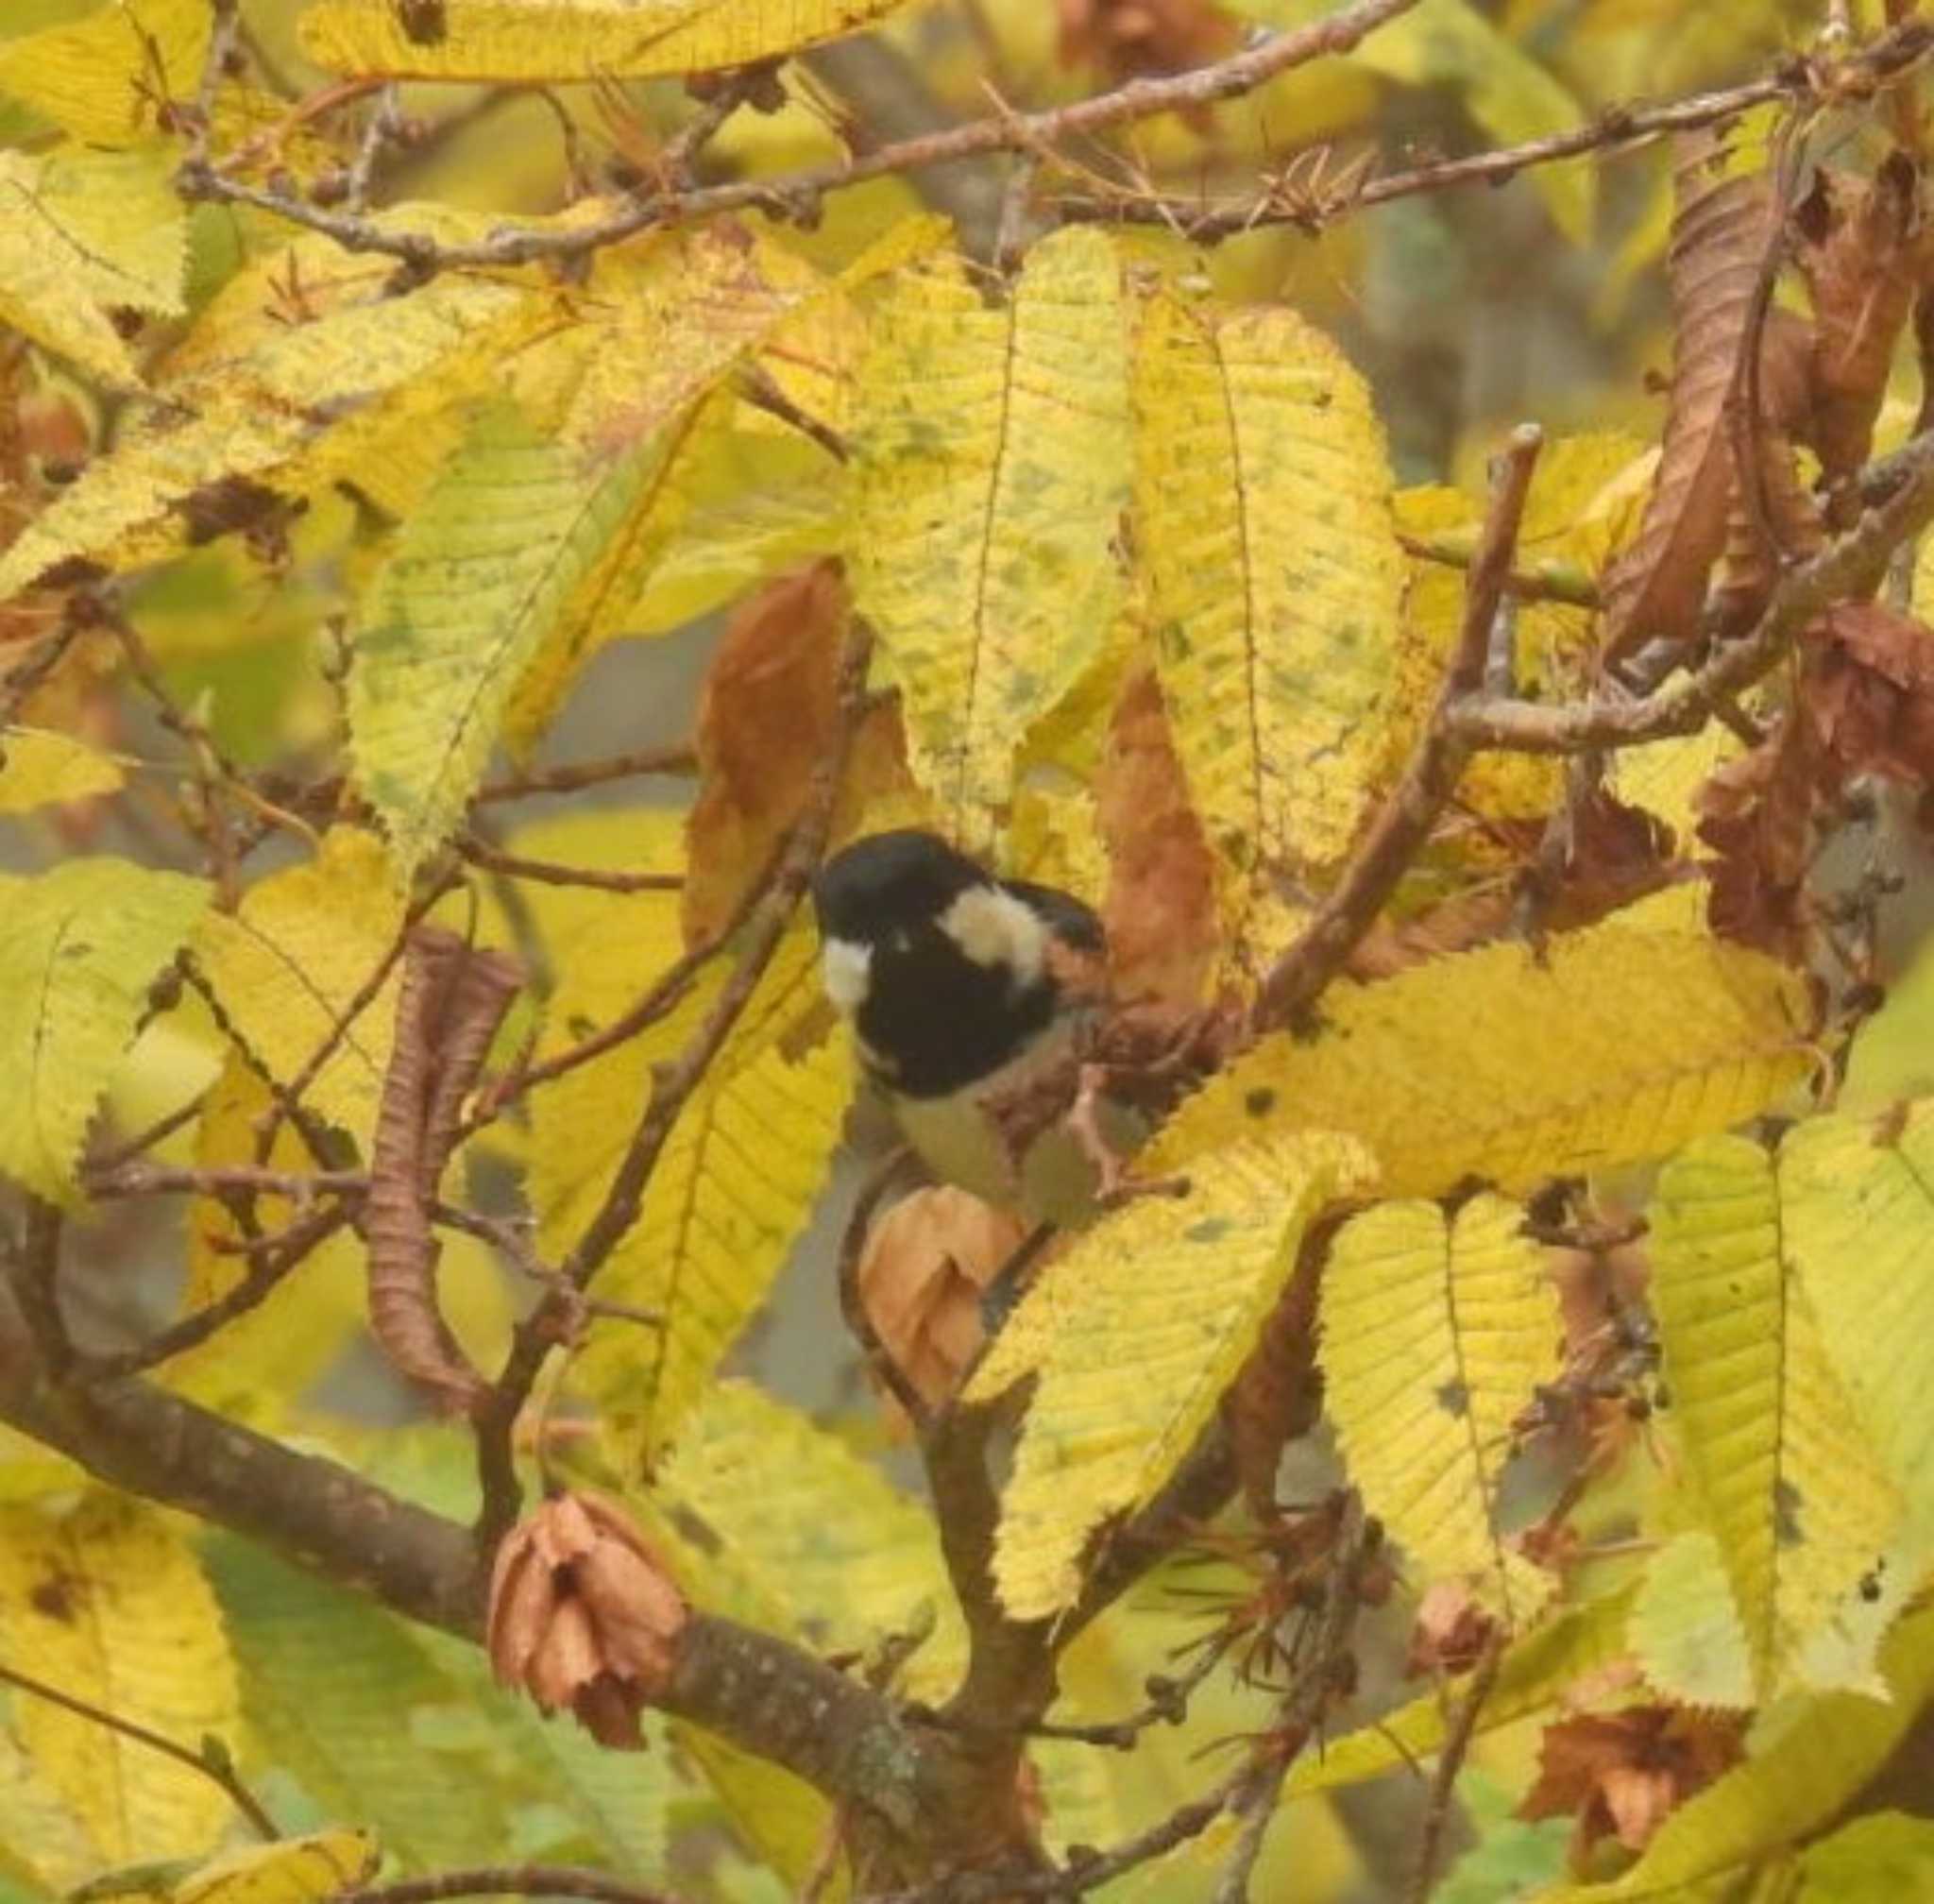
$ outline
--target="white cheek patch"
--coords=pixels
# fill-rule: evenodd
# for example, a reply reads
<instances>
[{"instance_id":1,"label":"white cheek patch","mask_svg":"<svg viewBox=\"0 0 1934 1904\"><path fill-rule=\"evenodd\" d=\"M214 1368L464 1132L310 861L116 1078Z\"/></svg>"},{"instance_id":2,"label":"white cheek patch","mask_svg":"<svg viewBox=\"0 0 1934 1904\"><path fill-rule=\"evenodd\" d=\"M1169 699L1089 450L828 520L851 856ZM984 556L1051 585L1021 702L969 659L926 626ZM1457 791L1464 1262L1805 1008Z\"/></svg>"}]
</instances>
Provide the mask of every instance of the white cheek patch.
<instances>
[{"instance_id":1,"label":"white cheek patch","mask_svg":"<svg viewBox=\"0 0 1934 1904\"><path fill-rule=\"evenodd\" d=\"M960 894L941 917L940 925L971 961L984 967L1006 966L1019 986L1030 985L1041 977L1047 949L1048 930L1043 919L1013 894L992 886L978 886Z\"/></svg>"},{"instance_id":2,"label":"white cheek patch","mask_svg":"<svg viewBox=\"0 0 1934 1904\"><path fill-rule=\"evenodd\" d=\"M837 1011L844 1016L853 1017L865 999L869 989L873 949L864 944L838 939L830 939L825 942L823 952L823 982L825 993Z\"/></svg>"}]
</instances>

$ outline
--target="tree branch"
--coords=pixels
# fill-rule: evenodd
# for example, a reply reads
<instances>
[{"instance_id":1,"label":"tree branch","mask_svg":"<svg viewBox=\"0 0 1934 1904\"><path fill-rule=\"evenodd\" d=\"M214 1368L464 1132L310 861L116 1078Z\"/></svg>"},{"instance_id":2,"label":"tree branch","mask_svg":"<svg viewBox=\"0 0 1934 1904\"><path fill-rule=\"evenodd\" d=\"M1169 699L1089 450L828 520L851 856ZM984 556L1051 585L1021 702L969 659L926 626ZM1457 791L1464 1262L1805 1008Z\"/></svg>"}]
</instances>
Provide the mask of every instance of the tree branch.
<instances>
[{"instance_id":1,"label":"tree branch","mask_svg":"<svg viewBox=\"0 0 1934 1904\"><path fill-rule=\"evenodd\" d=\"M1288 1025L1308 1009L1344 963L1391 896L1451 795L1477 744L1458 724L1459 710L1482 688L1493 623L1503 599L1530 484L1542 445L1542 434L1532 426L1521 426L1494 466L1489 511L1467 573L1464 618L1435 707L1400 782L1378 813L1333 891L1326 896L1313 920L1269 973L1258 999L1254 1021L1260 1028Z\"/></svg>"},{"instance_id":2,"label":"tree branch","mask_svg":"<svg viewBox=\"0 0 1934 1904\"><path fill-rule=\"evenodd\" d=\"M1031 113L1004 112L934 133L893 142L864 155L765 179L752 179L637 199L608 216L574 230L506 228L471 244L440 243L418 231L402 231L308 203L290 193L246 184L193 152L177 172L177 190L185 200L246 205L330 236L348 250L393 255L417 273L462 268L498 268L539 260L581 257L660 225L698 221L738 210L757 209L781 217L811 212L823 195L888 175L994 153L1036 151L1059 139L1085 137L1162 112L1196 109L1250 93L1280 75L1321 58L1348 53L1377 28L1414 8L1418 0L1352 0L1333 13L1302 28L1272 35L1225 60L1177 76L1139 79L1071 105Z\"/></svg>"}]
</instances>

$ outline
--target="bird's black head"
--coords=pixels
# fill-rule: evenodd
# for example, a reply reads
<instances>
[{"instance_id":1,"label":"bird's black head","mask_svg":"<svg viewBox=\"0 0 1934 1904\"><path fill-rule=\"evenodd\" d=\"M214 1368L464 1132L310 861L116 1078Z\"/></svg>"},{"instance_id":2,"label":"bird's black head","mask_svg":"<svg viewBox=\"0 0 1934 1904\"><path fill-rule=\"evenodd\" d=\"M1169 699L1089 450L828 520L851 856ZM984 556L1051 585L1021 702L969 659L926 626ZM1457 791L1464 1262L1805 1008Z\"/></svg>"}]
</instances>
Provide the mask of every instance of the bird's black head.
<instances>
[{"instance_id":1,"label":"bird's black head","mask_svg":"<svg viewBox=\"0 0 1934 1904\"><path fill-rule=\"evenodd\" d=\"M822 938L869 945L928 926L942 917L963 892L992 883L990 875L934 834L907 828L871 836L844 848L825 864L814 884L815 906Z\"/></svg>"}]
</instances>

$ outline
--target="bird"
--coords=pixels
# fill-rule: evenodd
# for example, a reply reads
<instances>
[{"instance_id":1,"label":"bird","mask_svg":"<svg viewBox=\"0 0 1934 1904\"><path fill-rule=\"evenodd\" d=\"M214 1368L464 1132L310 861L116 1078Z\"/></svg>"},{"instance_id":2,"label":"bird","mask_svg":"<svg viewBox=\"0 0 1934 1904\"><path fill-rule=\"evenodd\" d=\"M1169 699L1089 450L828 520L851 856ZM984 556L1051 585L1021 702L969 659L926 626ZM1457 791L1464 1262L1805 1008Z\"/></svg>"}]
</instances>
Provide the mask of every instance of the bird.
<instances>
[{"instance_id":1,"label":"bird","mask_svg":"<svg viewBox=\"0 0 1934 1904\"><path fill-rule=\"evenodd\" d=\"M863 837L829 858L812 887L826 997L855 1034L862 1071L891 1109L905 1139L936 1176L1036 1222L1074 1225L1092 1217L1102 1168L1091 1138L1065 1115L1069 1092L1031 1129L1026 1101L1030 1085L1074 1084L1084 1036L1106 1004L1106 944L1102 923L1090 906L1060 889L996 876L932 832L906 828Z\"/></svg>"}]
</instances>

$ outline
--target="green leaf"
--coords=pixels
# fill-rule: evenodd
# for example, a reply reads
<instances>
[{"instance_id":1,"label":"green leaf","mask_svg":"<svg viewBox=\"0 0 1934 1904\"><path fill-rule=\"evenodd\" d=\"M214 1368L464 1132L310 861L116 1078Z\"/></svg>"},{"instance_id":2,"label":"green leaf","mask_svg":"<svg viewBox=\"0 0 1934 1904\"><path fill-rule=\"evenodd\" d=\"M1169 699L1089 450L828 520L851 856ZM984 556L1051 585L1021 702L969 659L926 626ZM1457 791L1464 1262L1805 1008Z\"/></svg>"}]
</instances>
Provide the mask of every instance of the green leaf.
<instances>
[{"instance_id":1,"label":"green leaf","mask_svg":"<svg viewBox=\"0 0 1934 1904\"><path fill-rule=\"evenodd\" d=\"M178 874L149 871L111 858L76 858L33 878L0 878L7 927L0 935L0 1075L8 1081L0 1095L0 1170L43 1198L73 1205L79 1201L76 1180L83 1141L99 1099L133 1036L151 984L187 938L209 897L206 883Z\"/></svg>"}]
</instances>

